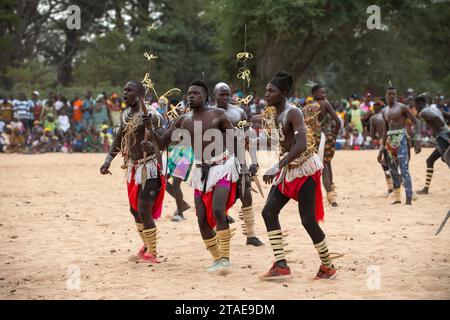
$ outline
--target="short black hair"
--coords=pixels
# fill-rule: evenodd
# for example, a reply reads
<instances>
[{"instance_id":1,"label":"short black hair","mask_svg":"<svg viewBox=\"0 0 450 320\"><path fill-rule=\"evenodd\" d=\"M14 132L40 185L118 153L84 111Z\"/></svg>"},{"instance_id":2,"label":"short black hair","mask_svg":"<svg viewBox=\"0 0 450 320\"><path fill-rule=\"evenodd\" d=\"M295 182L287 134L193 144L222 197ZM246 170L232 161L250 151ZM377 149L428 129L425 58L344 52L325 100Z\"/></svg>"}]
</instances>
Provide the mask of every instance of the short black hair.
<instances>
[{"instance_id":1,"label":"short black hair","mask_svg":"<svg viewBox=\"0 0 450 320\"><path fill-rule=\"evenodd\" d=\"M317 84L313 86L311 90L311 94L314 94L314 92L321 88L325 87L324 86L319 84Z\"/></svg>"},{"instance_id":2,"label":"short black hair","mask_svg":"<svg viewBox=\"0 0 450 320\"><path fill-rule=\"evenodd\" d=\"M206 82L202 80L195 80L188 86L199 86L203 88L205 92L206 97L205 101L207 105L209 103L209 99L208 88Z\"/></svg>"},{"instance_id":3,"label":"short black hair","mask_svg":"<svg viewBox=\"0 0 450 320\"><path fill-rule=\"evenodd\" d=\"M208 97L208 91L207 84L202 80L193 80L195 81L191 82L189 86L199 86L203 88L205 92L205 93Z\"/></svg>"},{"instance_id":4,"label":"short black hair","mask_svg":"<svg viewBox=\"0 0 450 320\"><path fill-rule=\"evenodd\" d=\"M425 97L423 96L418 96L414 99L416 103L417 102L421 102L425 103L427 102Z\"/></svg>"},{"instance_id":5,"label":"short black hair","mask_svg":"<svg viewBox=\"0 0 450 320\"><path fill-rule=\"evenodd\" d=\"M141 81L136 80L132 80L128 82L131 83L135 85L138 90L138 94L141 96L145 96L145 88Z\"/></svg>"}]
</instances>

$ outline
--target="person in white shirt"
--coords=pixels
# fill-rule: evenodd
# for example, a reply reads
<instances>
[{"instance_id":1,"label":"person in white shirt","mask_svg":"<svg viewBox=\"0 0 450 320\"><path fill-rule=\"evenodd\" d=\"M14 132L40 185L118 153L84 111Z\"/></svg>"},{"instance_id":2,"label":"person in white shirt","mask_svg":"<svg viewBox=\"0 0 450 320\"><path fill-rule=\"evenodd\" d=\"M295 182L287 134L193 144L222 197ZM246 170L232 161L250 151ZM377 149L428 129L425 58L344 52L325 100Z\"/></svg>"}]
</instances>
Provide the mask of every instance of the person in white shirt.
<instances>
[{"instance_id":1,"label":"person in white shirt","mask_svg":"<svg viewBox=\"0 0 450 320\"><path fill-rule=\"evenodd\" d=\"M61 114L58 118L58 128L64 135L70 128L70 120L68 116L67 115L65 110L63 110L62 109Z\"/></svg>"}]
</instances>

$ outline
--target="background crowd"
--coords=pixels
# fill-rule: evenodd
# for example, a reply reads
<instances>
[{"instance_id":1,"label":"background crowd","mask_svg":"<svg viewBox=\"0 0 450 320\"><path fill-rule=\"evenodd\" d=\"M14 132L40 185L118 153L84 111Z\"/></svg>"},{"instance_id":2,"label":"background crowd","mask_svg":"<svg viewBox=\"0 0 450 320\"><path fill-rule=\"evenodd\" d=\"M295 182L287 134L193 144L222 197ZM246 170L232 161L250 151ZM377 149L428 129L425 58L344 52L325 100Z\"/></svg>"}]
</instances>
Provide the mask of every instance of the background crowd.
<instances>
[{"instance_id":1,"label":"background crowd","mask_svg":"<svg viewBox=\"0 0 450 320\"><path fill-rule=\"evenodd\" d=\"M11 153L78 152L107 152L112 144L114 128L119 127L121 111L127 106L117 93L108 94L104 92L94 97L91 91L86 91L83 97L77 94L69 98L62 94L49 93L47 98L42 98L39 92L34 91L29 99L25 94L21 93L17 97L4 95L0 101L0 151ZM378 148L379 142L370 138L370 119L376 112L376 105L380 110L386 103L384 97L377 97L370 93L365 93L361 95L353 94L346 98L331 102L341 122L341 129L336 141L336 149L346 149L357 150ZM248 117L256 129L263 127L259 116L266 106L263 98L254 93L254 97L245 109ZM440 94L433 96L427 92L426 96L430 107L449 112L449 99ZM409 89L399 97L399 101L409 106L412 113L417 116L414 101L416 94L413 89ZM293 104L300 108L313 101L311 96L302 97L296 92L289 100ZM422 134L424 141L424 146L434 146L434 140L430 130L424 125ZM232 98L232 103L243 97L242 91L235 89ZM168 111L163 109L149 97L151 105L164 115ZM180 98L182 107L184 106L186 97ZM169 102L175 106L179 101L175 99Z\"/></svg>"}]
</instances>

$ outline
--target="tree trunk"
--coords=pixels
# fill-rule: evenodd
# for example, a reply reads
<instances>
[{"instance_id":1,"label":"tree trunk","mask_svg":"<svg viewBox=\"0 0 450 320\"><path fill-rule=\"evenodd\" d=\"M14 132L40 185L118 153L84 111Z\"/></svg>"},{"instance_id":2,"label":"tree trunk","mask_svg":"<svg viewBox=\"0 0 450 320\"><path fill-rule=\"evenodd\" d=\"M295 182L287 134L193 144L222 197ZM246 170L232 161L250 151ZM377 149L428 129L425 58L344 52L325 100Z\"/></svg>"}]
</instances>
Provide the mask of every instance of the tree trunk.
<instances>
[{"instance_id":1,"label":"tree trunk","mask_svg":"<svg viewBox=\"0 0 450 320\"><path fill-rule=\"evenodd\" d=\"M78 49L79 35L76 29L71 29L73 30L66 29L65 34L66 32L66 39L64 51L64 57L60 64L58 68L58 83L64 86L68 86L73 82L72 73L72 62L75 55Z\"/></svg>"}]
</instances>

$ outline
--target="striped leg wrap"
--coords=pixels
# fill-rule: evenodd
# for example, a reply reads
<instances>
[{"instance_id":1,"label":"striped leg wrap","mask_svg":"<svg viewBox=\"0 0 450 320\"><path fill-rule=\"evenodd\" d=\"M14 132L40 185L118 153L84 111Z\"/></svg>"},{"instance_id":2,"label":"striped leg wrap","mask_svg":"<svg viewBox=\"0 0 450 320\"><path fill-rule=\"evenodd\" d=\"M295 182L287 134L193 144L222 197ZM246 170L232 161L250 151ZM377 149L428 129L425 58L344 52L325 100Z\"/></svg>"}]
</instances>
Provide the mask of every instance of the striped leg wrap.
<instances>
[{"instance_id":1,"label":"striped leg wrap","mask_svg":"<svg viewBox=\"0 0 450 320\"><path fill-rule=\"evenodd\" d=\"M249 207L241 208L242 212L242 215L244 222L243 226L242 224L243 230L243 234L247 236L248 237L254 237L255 235L254 220L254 215L253 208L254 207L250 206Z\"/></svg>"},{"instance_id":2,"label":"striped leg wrap","mask_svg":"<svg viewBox=\"0 0 450 320\"><path fill-rule=\"evenodd\" d=\"M434 168L427 168L426 174L426 178L425 187L428 188L430 187L431 182L434 170Z\"/></svg>"},{"instance_id":3,"label":"striped leg wrap","mask_svg":"<svg viewBox=\"0 0 450 320\"><path fill-rule=\"evenodd\" d=\"M332 265L331 259L330 258L326 241L326 238L324 238L324 240L314 245L319 255L322 265L329 267Z\"/></svg>"},{"instance_id":4,"label":"striped leg wrap","mask_svg":"<svg viewBox=\"0 0 450 320\"><path fill-rule=\"evenodd\" d=\"M149 229L145 229L143 230L143 234L145 241L146 246L148 251L152 253L155 256L157 256L156 246L157 242L157 231L156 227L154 228Z\"/></svg>"},{"instance_id":5,"label":"striped leg wrap","mask_svg":"<svg viewBox=\"0 0 450 320\"><path fill-rule=\"evenodd\" d=\"M220 251L218 239L217 235L213 235L215 236L209 239L203 239L204 242L208 251L209 251L215 261L219 260L221 256Z\"/></svg>"},{"instance_id":6,"label":"striped leg wrap","mask_svg":"<svg viewBox=\"0 0 450 320\"><path fill-rule=\"evenodd\" d=\"M336 191L332 190L333 191L327 192L327 199L330 205L331 204L333 203L336 202Z\"/></svg>"},{"instance_id":7,"label":"striped leg wrap","mask_svg":"<svg viewBox=\"0 0 450 320\"><path fill-rule=\"evenodd\" d=\"M143 233L143 231L144 227L142 223L136 223L138 233L144 244L145 244L145 239Z\"/></svg>"},{"instance_id":8,"label":"striped leg wrap","mask_svg":"<svg viewBox=\"0 0 450 320\"><path fill-rule=\"evenodd\" d=\"M399 187L398 189L394 189L393 191L394 195L394 201L401 201L401 191L400 193L401 189Z\"/></svg>"},{"instance_id":9,"label":"striped leg wrap","mask_svg":"<svg viewBox=\"0 0 450 320\"><path fill-rule=\"evenodd\" d=\"M228 229L217 231L217 235L219 244L220 255L222 259L223 258L229 259L230 253L230 247L231 231L228 227Z\"/></svg>"},{"instance_id":10,"label":"striped leg wrap","mask_svg":"<svg viewBox=\"0 0 450 320\"><path fill-rule=\"evenodd\" d=\"M285 260L284 246L283 241L283 235L281 229L277 229L279 230L268 231L268 236L274 255L276 263L278 261Z\"/></svg>"},{"instance_id":11,"label":"striped leg wrap","mask_svg":"<svg viewBox=\"0 0 450 320\"><path fill-rule=\"evenodd\" d=\"M388 188L388 190L393 190L393 183L392 178L389 174L389 176L386 176L386 181Z\"/></svg>"}]
</instances>

